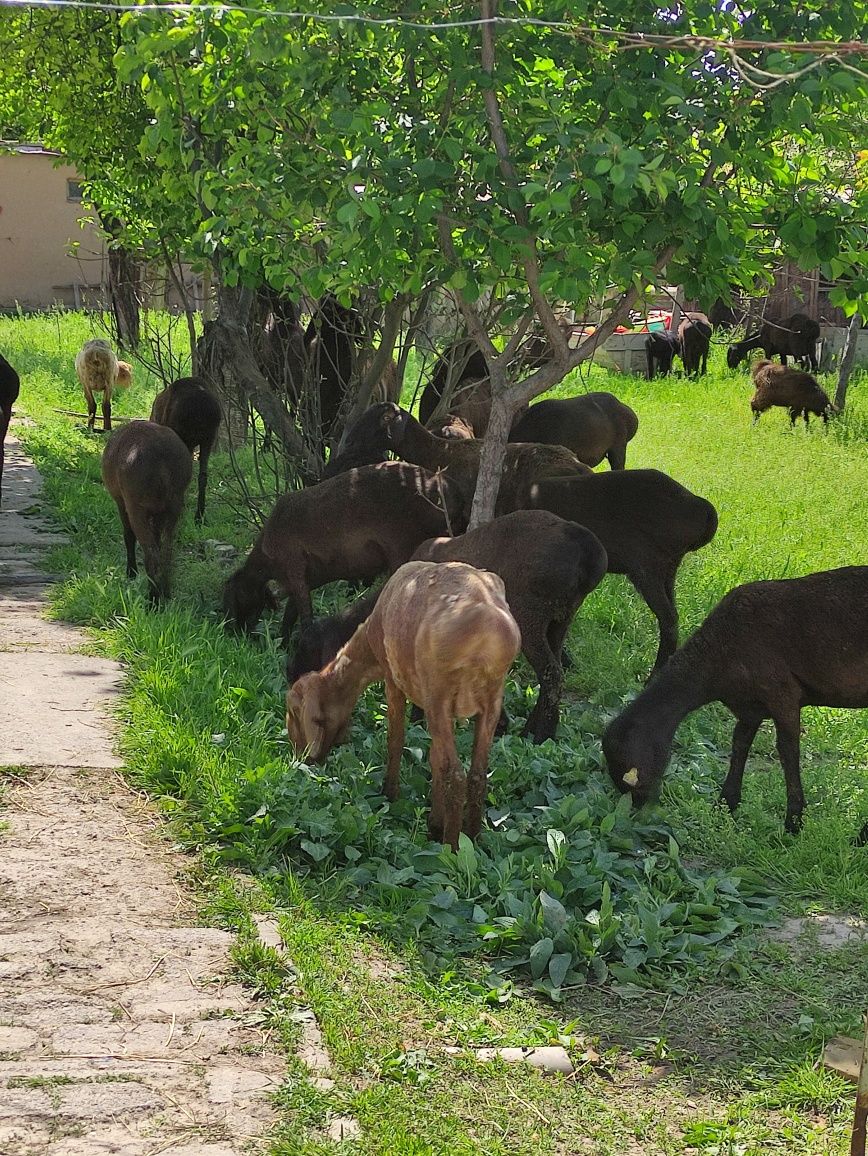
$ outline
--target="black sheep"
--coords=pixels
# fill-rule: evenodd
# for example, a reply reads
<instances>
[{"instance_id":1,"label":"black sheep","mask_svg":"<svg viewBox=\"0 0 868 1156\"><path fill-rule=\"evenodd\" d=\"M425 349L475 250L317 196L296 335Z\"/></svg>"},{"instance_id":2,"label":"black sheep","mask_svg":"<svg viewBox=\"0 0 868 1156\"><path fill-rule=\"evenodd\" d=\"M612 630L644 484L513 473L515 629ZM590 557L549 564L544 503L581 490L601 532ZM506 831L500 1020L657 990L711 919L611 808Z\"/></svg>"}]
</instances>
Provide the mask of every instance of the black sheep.
<instances>
[{"instance_id":1,"label":"black sheep","mask_svg":"<svg viewBox=\"0 0 868 1156\"><path fill-rule=\"evenodd\" d=\"M593 392L566 399L546 399L530 407L515 421L509 436L509 442L539 443L563 446L572 451L581 462L593 468L606 458L613 470L625 469L627 444L638 431L638 417L632 409L607 392Z\"/></svg>"},{"instance_id":2,"label":"black sheep","mask_svg":"<svg viewBox=\"0 0 868 1156\"><path fill-rule=\"evenodd\" d=\"M681 354L685 375L692 376L706 375L707 363L713 327L705 314L697 312L687 312L678 326L678 336L681 347Z\"/></svg>"},{"instance_id":3,"label":"black sheep","mask_svg":"<svg viewBox=\"0 0 868 1156\"><path fill-rule=\"evenodd\" d=\"M175 380L155 398L150 417L151 421L172 429L180 438L192 456L195 449L199 449L198 496L195 520L198 524L203 520L209 457L215 444L222 416L219 403L202 378L192 377Z\"/></svg>"},{"instance_id":4,"label":"black sheep","mask_svg":"<svg viewBox=\"0 0 868 1156\"><path fill-rule=\"evenodd\" d=\"M4 444L12 414L12 408L19 395L20 385L19 375L7 360L0 353L0 500L2 500L2 480L5 457Z\"/></svg>"},{"instance_id":5,"label":"black sheep","mask_svg":"<svg viewBox=\"0 0 868 1156\"><path fill-rule=\"evenodd\" d=\"M770 321L763 322L759 331L729 346L727 352L727 363L729 368L736 368L752 349L762 348L767 359L771 359L774 354L780 356L782 366L787 366L787 357L791 357L805 368L817 373L818 369L816 346L820 336L820 325L804 313L797 313L776 324Z\"/></svg>"},{"instance_id":6,"label":"black sheep","mask_svg":"<svg viewBox=\"0 0 868 1156\"><path fill-rule=\"evenodd\" d=\"M644 343L646 353L647 369L647 380L653 380L656 370L660 375L665 376L671 372L675 356L681 353L680 341L677 334L666 331L652 331L647 336Z\"/></svg>"},{"instance_id":7,"label":"black sheep","mask_svg":"<svg viewBox=\"0 0 868 1156\"><path fill-rule=\"evenodd\" d=\"M868 567L849 567L791 579L754 582L736 587L715 608L698 629L633 702L610 724L602 739L610 774L621 791L630 791L639 804L654 794L669 761L674 736L682 718L709 702L721 701L736 717L731 760L721 797L733 812L741 800L743 769L758 728L766 717L773 720L787 789L786 830L793 833L800 828L805 801L800 774L800 711L805 706L868 708Z\"/></svg>"},{"instance_id":8,"label":"black sheep","mask_svg":"<svg viewBox=\"0 0 868 1156\"><path fill-rule=\"evenodd\" d=\"M332 432L353 375L357 347L362 335L362 324L360 316L356 310L342 305L332 293L324 296L315 309L304 336L306 352L318 398L319 426L322 438L326 438Z\"/></svg>"}]
</instances>

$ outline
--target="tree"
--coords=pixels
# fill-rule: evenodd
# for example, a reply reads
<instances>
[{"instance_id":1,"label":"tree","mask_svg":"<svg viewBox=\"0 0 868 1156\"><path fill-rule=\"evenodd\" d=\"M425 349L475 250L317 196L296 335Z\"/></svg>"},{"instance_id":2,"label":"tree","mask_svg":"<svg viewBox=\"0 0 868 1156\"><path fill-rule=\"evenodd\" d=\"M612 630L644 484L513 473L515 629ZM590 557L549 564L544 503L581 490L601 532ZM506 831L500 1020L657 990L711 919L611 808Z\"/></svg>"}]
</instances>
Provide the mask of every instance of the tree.
<instances>
[{"instance_id":1,"label":"tree","mask_svg":"<svg viewBox=\"0 0 868 1156\"><path fill-rule=\"evenodd\" d=\"M440 6L421 0L409 21L398 4L359 3L360 15L388 22L288 20L266 9L133 12L122 17L117 79L140 93L150 115L139 140L139 156L148 160L146 198L157 220L184 221L189 253L212 262L222 311L236 336L243 331L251 291L263 279L280 291L316 297L328 288L348 303L361 286L374 287L388 313L379 350L386 357L404 311L443 286L453 295L488 364L494 401L473 513L474 523L491 516L510 417L517 407L562 380L641 302L645 286L664 275L692 298L712 299L753 283L770 266L778 237L804 268L821 266L855 303L867 298L865 190L826 185L822 159L831 150L855 152L848 125L868 93L868 79L847 62L773 47L783 40L848 41L858 35L868 10L864 1L810 13L784 0L745 15L735 7L698 0L672 13L639 0L612 0L604 28L591 5L564 4L559 26L532 25L515 4L500 8L514 23L495 23L497 0L460 11L466 22L445 27ZM532 323L547 337L549 362L519 381L509 379L514 352ZM571 350L556 322L555 309L565 302L598 321L595 334ZM742 39L770 46L742 51L713 45Z\"/></svg>"}]
</instances>

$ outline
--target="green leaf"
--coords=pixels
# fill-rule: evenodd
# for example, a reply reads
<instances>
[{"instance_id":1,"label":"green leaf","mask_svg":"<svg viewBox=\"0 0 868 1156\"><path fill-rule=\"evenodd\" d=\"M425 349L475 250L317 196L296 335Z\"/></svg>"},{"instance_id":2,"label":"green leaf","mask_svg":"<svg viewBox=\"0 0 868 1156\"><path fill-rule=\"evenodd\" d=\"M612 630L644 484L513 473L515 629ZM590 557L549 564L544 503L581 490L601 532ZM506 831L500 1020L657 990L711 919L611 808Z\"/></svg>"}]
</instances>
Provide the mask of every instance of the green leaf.
<instances>
[{"instance_id":1,"label":"green leaf","mask_svg":"<svg viewBox=\"0 0 868 1156\"><path fill-rule=\"evenodd\" d=\"M555 898L546 891L541 891L539 897L540 904L542 909L546 929L555 935L562 931L567 921L567 913L563 905Z\"/></svg>"},{"instance_id":2,"label":"green leaf","mask_svg":"<svg viewBox=\"0 0 868 1156\"><path fill-rule=\"evenodd\" d=\"M539 979L545 971L554 950L554 944L552 939L547 937L539 940L531 947L529 959L531 974L534 979Z\"/></svg>"}]
</instances>

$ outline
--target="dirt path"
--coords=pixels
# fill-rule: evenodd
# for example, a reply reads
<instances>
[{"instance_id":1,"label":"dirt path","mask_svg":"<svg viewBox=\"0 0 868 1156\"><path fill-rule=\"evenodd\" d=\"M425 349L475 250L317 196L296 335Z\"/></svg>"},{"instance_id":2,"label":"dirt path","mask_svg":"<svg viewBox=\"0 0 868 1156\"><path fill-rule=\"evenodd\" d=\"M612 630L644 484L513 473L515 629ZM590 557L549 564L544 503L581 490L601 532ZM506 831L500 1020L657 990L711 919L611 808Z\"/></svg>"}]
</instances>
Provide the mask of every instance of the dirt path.
<instances>
[{"instance_id":1,"label":"dirt path","mask_svg":"<svg viewBox=\"0 0 868 1156\"><path fill-rule=\"evenodd\" d=\"M267 1050L246 992L228 980L230 933L195 925L194 895L182 880L188 861L168 849L153 810L124 786L104 709L116 694L121 670L116 664L81 653L87 640L79 631L41 618L46 589L38 554L60 537L28 509L38 500L39 478L13 438L7 445L0 530L0 724L0 852L0 1151L6 1156L232 1156L265 1149L260 1140L273 1118L268 1096L282 1081L284 1061Z\"/></svg>"}]
</instances>

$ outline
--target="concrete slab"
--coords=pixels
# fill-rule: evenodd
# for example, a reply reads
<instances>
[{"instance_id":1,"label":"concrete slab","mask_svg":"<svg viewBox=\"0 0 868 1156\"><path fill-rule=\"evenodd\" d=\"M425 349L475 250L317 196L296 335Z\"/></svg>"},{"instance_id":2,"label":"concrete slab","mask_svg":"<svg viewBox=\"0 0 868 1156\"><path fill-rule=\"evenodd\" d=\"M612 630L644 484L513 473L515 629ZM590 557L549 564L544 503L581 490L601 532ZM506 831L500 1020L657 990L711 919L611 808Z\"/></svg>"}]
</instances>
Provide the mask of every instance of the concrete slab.
<instances>
[{"instance_id":1,"label":"concrete slab","mask_svg":"<svg viewBox=\"0 0 868 1156\"><path fill-rule=\"evenodd\" d=\"M0 521L0 547L12 547L18 551L27 552L36 549L43 549L68 543L69 539L67 535L58 531L53 524L35 514L23 514L6 508Z\"/></svg>"},{"instance_id":2,"label":"concrete slab","mask_svg":"<svg viewBox=\"0 0 868 1156\"><path fill-rule=\"evenodd\" d=\"M0 766L28 766L120 767L122 763L114 752L106 713L117 701L120 673L117 664L104 659L68 654L49 654L22 651L0 669Z\"/></svg>"},{"instance_id":3,"label":"concrete slab","mask_svg":"<svg viewBox=\"0 0 868 1156\"><path fill-rule=\"evenodd\" d=\"M46 588L35 584L17 588L0 588L0 651L27 650L38 650L60 652L74 652L82 649L86 641L80 630L61 622L43 618L45 606L44 598L33 597L34 592L41 592Z\"/></svg>"}]
</instances>

